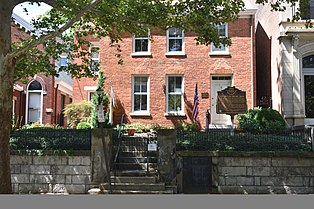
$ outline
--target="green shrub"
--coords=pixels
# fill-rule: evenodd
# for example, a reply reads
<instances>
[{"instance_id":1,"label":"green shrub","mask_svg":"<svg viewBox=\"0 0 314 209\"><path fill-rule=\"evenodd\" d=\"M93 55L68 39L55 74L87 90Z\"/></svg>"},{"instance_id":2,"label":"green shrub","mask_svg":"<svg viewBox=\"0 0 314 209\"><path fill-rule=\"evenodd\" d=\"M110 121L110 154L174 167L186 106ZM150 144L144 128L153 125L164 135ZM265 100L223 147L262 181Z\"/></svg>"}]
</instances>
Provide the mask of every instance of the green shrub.
<instances>
[{"instance_id":1,"label":"green shrub","mask_svg":"<svg viewBox=\"0 0 314 209\"><path fill-rule=\"evenodd\" d=\"M64 113L67 118L67 122L69 127L72 128L76 128L79 123L82 122L88 122L90 121L90 117L93 107L92 103L86 101L82 101L82 102L70 104L65 107L65 109Z\"/></svg>"},{"instance_id":2,"label":"green shrub","mask_svg":"<svg viewBox=\"0 0 314 209\"><path fill-rule=\"evenodd\" d=\"M237 116L238 124L238 128L251 133L275 133L283 131L285 128L285 122L283 118L278 111L274 110L270 108L253 108L255 109L251 109L245 114L241 114Z\"/></svg>"},{"instance_id":3,"label":"green shrub","mask_svg":"<svg viewBox=\"0 0 314 209\"><path fill-rule=\"evenodd\" d=\"M139 123L134 123L130 124L124 124L124 127L122 128L127 129L135 129L136 131L136 133L145 133L150 131L150 127Z\"/></svg>"},{"instance_id":4,"label":"green shrub","mask_svg":"<svg viewBox=\"0 0 314 209\"><path fill-rule=\"evenodd\" d=\"M76 128L79 129L84 129L91 128L91 124L87 122L81 122L77 124Z\"/></svg>"},{"instance_id":5,"label":"green shrub","mask_svg":"<svg viewBox=\"0 0 314 209\"><path fill-rule=\"evenodd\" d=\"M198 131L200 128L198 123L196 122L191 123L193 124L188 123L184 123L178 124L175 125L175 129L181 131Z\"/></svg>"}]
</instances>

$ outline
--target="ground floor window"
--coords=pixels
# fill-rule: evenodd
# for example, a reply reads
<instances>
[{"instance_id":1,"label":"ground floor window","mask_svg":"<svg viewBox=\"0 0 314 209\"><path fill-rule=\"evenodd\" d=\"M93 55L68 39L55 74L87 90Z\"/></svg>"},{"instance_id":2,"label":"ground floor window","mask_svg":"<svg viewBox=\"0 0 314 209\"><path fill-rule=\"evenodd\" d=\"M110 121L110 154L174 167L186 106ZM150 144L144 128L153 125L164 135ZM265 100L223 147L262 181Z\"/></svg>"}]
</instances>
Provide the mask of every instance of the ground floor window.
<instances>
[{"instance_id":1,"label":"ground floor window","mask_svg":"<svg viewBox=\"0 0 314 209\"><path fill-rule=\"evenodd\" d=\"M149 112L149 76L145 75L135 75L137 76L133 76L132 83L132 112L135 113Z\"/></svg>"},{"instance_id":2,"label":"ground floor window","mask_svg":"<svg viewBox=\"0 0 314 209\"><path fill-rule=\"evenodd\" d=\"M183 113L184 111L184 102L183 97L184 93L183 88L183 76L181 75L171 75L167 76L167 83L166 88L167 96L166 94L167 102L166 100L167 106L167 110L166 108L167 113Z\"/></svg>"}]
</instances>

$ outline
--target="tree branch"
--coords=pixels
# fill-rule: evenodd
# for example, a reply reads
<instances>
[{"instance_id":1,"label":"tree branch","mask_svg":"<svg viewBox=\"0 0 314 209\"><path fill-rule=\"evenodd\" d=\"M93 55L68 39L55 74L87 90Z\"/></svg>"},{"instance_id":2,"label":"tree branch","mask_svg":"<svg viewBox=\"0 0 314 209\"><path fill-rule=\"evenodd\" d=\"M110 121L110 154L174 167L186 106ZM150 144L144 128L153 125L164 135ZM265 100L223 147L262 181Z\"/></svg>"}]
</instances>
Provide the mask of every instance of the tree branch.
<instances>
[{"instance_id":1,"label":"tree branch","mask_svg":"<svg viewBox=\"0 0 314 209\"><path fill-rule=\"evenodd\" d=\"M12 58L20 56L25 53L26 53L28 49L35 47L36 47L41 44L48 40L55 38L61 34L69 28L78 20L82 17L89 11L98 3L102 1L103 0L92 0L90 4L87 5L77 14L69 21L67 23L57 30L49 34L45 35L43 35L37 39L24 46L23 47L16 50L9 54L8 53L8 58ZM45 1L40 1L43 2L49 2L54 0L43 0Z\"/></svg>"}]
</instances>

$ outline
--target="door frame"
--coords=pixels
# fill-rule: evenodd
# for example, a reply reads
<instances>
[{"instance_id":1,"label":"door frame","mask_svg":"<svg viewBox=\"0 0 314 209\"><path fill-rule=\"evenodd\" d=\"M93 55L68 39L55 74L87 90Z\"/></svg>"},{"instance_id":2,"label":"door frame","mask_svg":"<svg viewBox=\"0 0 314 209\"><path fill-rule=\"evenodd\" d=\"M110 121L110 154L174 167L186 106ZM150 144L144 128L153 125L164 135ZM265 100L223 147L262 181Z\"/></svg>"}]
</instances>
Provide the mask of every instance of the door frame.
<instances>
[{"instance_id":1,"label":"door frame","mask_svg":"<svg viewBox=\"0 0 314 209\"><path fill-rule=\"evenodd\" d=\"M28 120L29 108L29 93L40 93L41 98L40 99L40 124L42 124L43 110L43 90L28 90L29 86L32 82L30 82L27 87L26 98L26 103L25 107L26 105L25 120L25 124L28 124Z\"/></svg>"},{"instance_id":2,"label":"door frame","mask_svg":"<svg viewBox=\"0 0 314 209\"><path fill-rule=\"evenodd\" d=\"M216 82L220 80L216 80L214 81L213 78L214 77L230 77L230 80L229 79L228 81L230 81L230 87L231 86L233 86L233 75L231 74L222 75L220 74L214 74L210 76L210 114L211 112L210 117L211 125L213 121L213 113L212 98L212 91L214 82ZM222 80L221 81L227 81L228 80Z\"/></svg>"},{"instance_id":3,"label":"door frame","mask_svg":"<svg viewBox=\"0 0 314 209\"><path fill-rule=\"evenodd\" d=\"M304 109L304 124L307 125L313 125L314 123L314 118L306 118L306 114L305 103L306 103L305 98L305 89L304 76L307 75L313 75L314 77L314 68L302 68L301 86L302 94L302 105Z\"/></svg>"}]
</instances>

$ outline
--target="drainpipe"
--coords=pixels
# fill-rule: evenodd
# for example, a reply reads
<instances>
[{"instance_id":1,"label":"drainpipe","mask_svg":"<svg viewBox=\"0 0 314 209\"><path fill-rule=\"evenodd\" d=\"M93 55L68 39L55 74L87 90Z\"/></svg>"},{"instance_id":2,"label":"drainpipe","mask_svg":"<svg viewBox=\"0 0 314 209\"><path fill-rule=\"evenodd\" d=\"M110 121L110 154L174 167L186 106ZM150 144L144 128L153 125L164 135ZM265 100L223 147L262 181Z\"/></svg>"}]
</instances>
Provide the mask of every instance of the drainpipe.
<instances>
[{"instance_id":1,"label":"drainpipe","mask_svg":"<svg viewBox=\"0 0 314 209\"><path fill-rule=\"evenodd\" d=\"M56 77L52 76L52 87L51 91L52 89L52 94L54 94L54 88L55 82L55 78ZM51 113L51 118L50 123L53 124L54 124L54 114L53 116L54 112ZM51 102L51 108L55 107L54 106L54 97Z\"/></svg>"},{"instance_id":2,"label":"drainpipe","mask_svg":"<svg viewBox=\"0 0 314 209\"><path fill-rule=\"evenodd\" d=\"M55 112L54 117L54 124L58 123L57 122L57 98L58 88L59 84L57 84L55 89L54 102L55 100L54 105L54 114Z\"/></svg>"},{"instance_id":3,"label":"drainpipe","mask_svg":"<svg viewBox=\"0 0 314 209\"><path fill-rule=\"evenodd\" d=\"M254 68L254 55L255 55L254 51L254 47L253 30L253 15L250 15L250 27L251 43L251 77L252 93L252 109L254 106L255 96L254 92L255 88L255 84L254 73L255 75Z\"/></svg>"}]
</instances>

